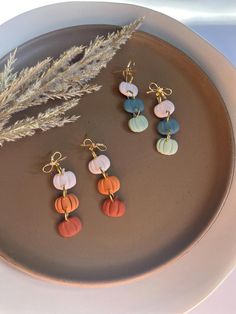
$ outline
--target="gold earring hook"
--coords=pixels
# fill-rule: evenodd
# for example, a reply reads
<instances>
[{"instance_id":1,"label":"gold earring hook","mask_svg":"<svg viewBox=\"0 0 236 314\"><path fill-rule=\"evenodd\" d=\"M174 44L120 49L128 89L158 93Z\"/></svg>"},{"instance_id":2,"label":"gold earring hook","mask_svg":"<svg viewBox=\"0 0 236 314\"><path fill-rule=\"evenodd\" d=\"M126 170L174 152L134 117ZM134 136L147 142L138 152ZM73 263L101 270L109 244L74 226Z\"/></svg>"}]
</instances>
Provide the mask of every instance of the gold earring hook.
<instances>
[{"instance_id":1,"label":"gold earring hook","mask_svg":"<svg viewBox=\"0 0 236 314\"><path fill-rule=\"evenodd\" d=\"M153 82L152 81L149 85L149 90L145 93L149 94L150 93L155 93L156 96L159 103L164 99L165 99L172 94L172 89L164 87L159 86L157 83Z\"/></svg>"},{"instance_id":2,"label":"gold earring hook","mask_svg":"<svg viewBox=\"0 0 236 314\"><path fill-rule=\"evenodd\" d=\"M63 171L61 167L60 166L60 162L67 158L65 155L64 158L60 152L56 152L52 154L50 163L45 164L42 169L43 172L46 173L50 173L54 170L54 166L55 167L57 171L61 174Z\"/></svg>"},{"instance_id":3,"label":"gold earring hook","mask_svg":"<svg viewBox=\"0 0 236 314\"><path fill-rule=\"evenodd\" d=\"M137 72L132 68L135 66L135 62L134 62L130 60L127 66L122 72L124 78L126 82L131 83L132 83L134 78L133 74Z\"/></svg>"},{"instance_id":4,"label":"gold earring hook","mask_svg":"<svg viewBox=\"0 0 236 314\"><path fill-rule=\"evenodd\" d=\"M101 151L105 151L107 150L107 146L105 144L101 143L94 143L91 139L87 138L86 138L80 146L87 148L90 150L94 158L98 157L97 156L95 152L96 148L97 149Z\"/></svg>"}]
</instances>

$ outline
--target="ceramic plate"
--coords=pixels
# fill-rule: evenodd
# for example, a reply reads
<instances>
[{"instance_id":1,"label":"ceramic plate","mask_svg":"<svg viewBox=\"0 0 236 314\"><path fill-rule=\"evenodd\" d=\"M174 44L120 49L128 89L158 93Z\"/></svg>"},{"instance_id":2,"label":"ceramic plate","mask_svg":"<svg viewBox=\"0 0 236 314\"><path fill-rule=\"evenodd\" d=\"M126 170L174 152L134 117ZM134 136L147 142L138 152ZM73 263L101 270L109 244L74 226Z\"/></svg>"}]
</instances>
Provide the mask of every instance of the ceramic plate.
<instances>
[{"instance_id":1,"label":"ceramic plate","mask_svg":"<svg viewBox=\"0 0 236 314\"><path fill-rule=\"evenodd\" d=\"M43 307L45 313L64 313L65 309L71 313L78 313L78 310L85 313L93 313L100 310L104 313L144 313L181 313L195 305L214 289L225 277L234 266L236 258L235 243L236 239L235 228L235 179L232 180L232 185L226 198L227 188L230 183L230 174L231 154L233 149L230 127L224 105L225 104L233 122L232 126L235 134L236 116L236 112L234 104L236 99L235 88L236 72L225 58L207 43L180 23L162 14L140 7L130 5L99 3L75 2L67 3L57 4L33 10L15 18L1 26L0 31L1 38L8 38L2 44L2 56L4 51L8 51L28 40L47 32L65 27L81 24L104 24L123 25L128 23L135 18L145 15L146 17L142 30L157 36L174 45L189 55L196 62L201 66L210 78L209 80L197 67L193 72L192 77L199 73L201 78L203 78L207 88L200 88L200 81L193 89L192 93L196 93L199 98L200 108L206 110L206 99L210 99L208 104L211 108L214 100L218 109L213 109L213 118L208 110L208 117L210 124L207 129L202 118L198 120L201 125L205 125L203 129L212 131L207 133L211 141L210 143L214 143L214 133L219 134L217 128L214 130L214 114L215 110L222 113L222 119L225 121L218 124L225 127L218 138L222 145L221 137L226 138L224 132L228 133L226 145L219 146L216 152L214 150L216 144L208 148L208 152L216 153L221 155L223 148L227 148L225 152L229 159L228 167L225 168L225 175L221 177L219 168L219 176L216 182L222 179L225 183L217 185L223 189L221 190L210 191L207 189L203 199L206 201L209 192L209 204L213 205L215 199L215 208L202 204L201 206L203 213L199 213L199 219L206 224L201 227L199 222L192 234L197 231L191 240L190 236L182 239L188 239L189 243L179 242L181 244L175 255L171 247L169 252L173 254L168 256L168 249L165 250L165 257L169 257L159 264L157 262L142 269L138 268L138 266L145 266L142 260L140 265L136 262L134 263L135 267L134 271L130 271L128 276L124 276L124 269L122 275L114 277L115 272L112 273L113 277L100 279L86 278L79 278L80 282L93 284L88 290L83 287L66 287L48 284L47 282L39 281L24 275L23 273L15 271L5 263L1 263L0 272L2 280L1 287L4 291L0 296L1 309L6 312L8 311L17 312L20 306L22 311L33 313L41 312ZM34 215L38 215L38 224L30 234L30 236L41 228L42 224L45 224L44 230L48 229L52 233L53 227L57 222L58 216L54 214L52 207L49 203L51 199L51 205L56 196L56 192L51 186L50 178L40 173L39 170L42 164L48 157L49 153L46 148L50 150L59 149L65 151L70 158L65 162L65 166L75 171L78 175L78 185L74 191L79 194L83 204L93 194L94 198L91 202L92 208L86 208L81 205L79 215L83 219L84 225L83 233L86 234L86 230L90 229L92 235L97 226L98 222L104 224L106 217L102 216L99 210L99 202L101 202L101 197L97 194L95 186L96 182L96 178L87 172L86 165L89 159L89 155L78 148L79 141L85 135L79 133L84 123L88 126L90 120L84 118L86 113L87 107L96 111L97 105L107 107L107 99L101 96L102 102L94 101L99 99L99 92L86 98L76 111L83 114L83 119L73 126L68 126L68 130L65 128L52 131L44 135L38 135L37 137L6 146L2 158L6 160L6 154L10 155L7 149L12 149L12 155L11 160L16 160L14 155L21 153L25 148L25 155L20 159L23 168L27 173L23 175L23 179L28 176L27 172L32 171L31 184L37 186L37 193L32 200L30 214L33 218L27 215L27 219L23 222L28 231L31 223L35 226ZM165 165L165 159L159 160L160 156L154 151L154 145L157 135L154 129L155 125L154 116L152 115L153 99L145 96L146 86L149 84L145 81L142 85L142 75L146 75L146 65L144 68L144 59L148 60L144 54L140 62L140 56L137 56L137 65L138 69L136 81L140 88L142 97L145 98L146 108L146 114L150 120L149 138L142 141L140 140L141 145L137 148L136 138L128 132L127 127L128 116L121 109L123 99L117 91L117 83L121 80L116 74L112 73L113 69L127 61L122 58L128 49L127 45L116 57L106 70L97 78L101 82L106 81L109 74L111 79L108 85L104 84L100 95L102 96L105 92L112 96L109 111L114 111L118 119L113 124L113 130L117 128L119 130L118 137L123 136L122 134L126 133L125 142L130 142L136 146L136 151L140 159L134 155L133 159L139 164L131 164L127 167L127 160L125 160L125 168L122 162L124 152L130 147L119 141L117 136L112 138L106 127L101 127L99 122L105 120L98 116L98 122L91 116L93 123L88 129L91 134L95 134L97 140L104 139L108 145L108 154L112 161L112 173L118 175L122 182L122 187L120 195L126 201L128 208L126 219L133 219L138 220L141 214L130 206L132 202L137 202L138 193L135 193L135 198L131 199L130 193L133 188L128 185L130 176L138 176L144 178L145 170L137 167L143 162L143 159L150 159L150 156L155 156L155 167L152 172L152 179L157 180L158 175L160 174L157 187L161 186L161 181L167 182L166 173L160 169ZM177 83L162 69L162 78L163 82L174 89L173 99L176 103L177 108L176 113L176 118L181 122L181 131L176 138L179 142L182 149L191 143L183 145L186 140L190 138L189 132L191 132L190 121L186 116L190 109L191 99L186 100L182 95L184 86L181 85L181 89L175 89ZM22 220L19 220L19 225L13 224L19 231L15 230L15 234L11 238L7 239L7 245L2 241L1 247L5 250L4 255L7 259L11 258L11 262L16 262L16 257L20 257L27 256L24 250L29 243L29 240L25 238L28 244L22 243L22 251L19 255L19 249L14 253L15 248L19 247L17 242L20 231L22 231ZM78 284L78 280L71 280L67 274L61 279L58 274L45 274L45 270L51 269L45 266L38 274L47 278L52 278L73 283ZM28 270L30 274L36 274L36 268L33 269L31 261L21 260L21 262L18 258L17 265L21 269ZM160 205L161 203L166 204L159 197L163 198L156 187L155 191L156 197L152 193L152 197L159 200L155 206L158 212L168 217L167 213L164 214ZM134 236L130 231L128 236L134 239L140 237L140 245L144 240L142 236L143 232L137 223ZM144 190L149 191L146 187L150 180L135 184L137 185L144 196ZM39 265L42 265L42 256L35 254L36 246L31 243L31 247L34 254L32 259L39 259ZM117 226L110 227L111 220L107 220L107 226L105 230L100 231L100 240L102 235L112 228L117 231ZM38 208L37 201L41 198L40 202L44 202L44 207L40 209L40 213L32 215L32 211ZM177 226L181 225L184 229L184 223L180 223L180 217L169 211L170 217L175 218ZM185 247L195 243L187 253L177 260L173 257L179 255L185 251ZM159 244L161 235L160 230L156 229L152 234ZM192 233L186 229L188 225L190 228L194 225L190 220L190 212L186 218L188 221L184 232ZM162 239L167 239L168 233L174 234L175 230L163 230ZM12 165L13 169L9 171L7 175L18 173L19 167ZM31 56L33 64L40 55L41 47L39 47L35 57ZM120 284L110 284L108 290L106 285L99 285L99 289L96 284L104 282L103 279L107 282ZM186 74L182 70L182 80L187 77L191 78L188 69ZM224 103L210 81L212 80L223 98ZM125 252L134 262L134 252ZM152 202L153 207L145 206L147 213L155 209ZM146 219L157 217L156 214L150 218L143 214L144 220L141 224L145 224ZM213 221L214 217L217 217L210 229L205 228ZM198 221L195 210L193 212L193 221ZM187 58L190 68L194 68L193 62ZM6 251L12 239L12 251ZM142 250L137 255L137 260L139 260L144 248L140 246ZM147 81L161 78L151 77L148 74ZM49 138L54 134L55 141L50 140L50 147L48 147L49 143ZM26 189L18 185L17 188L22 189L22 193L26 194ZM200 144L195 155L199 158L200 150ZM197 158L194 158L192 169L198 162ZM128 282L121 281L122 277L128 279L133 279ZM170 64L178 64L178 62L172 58ZM37 139L35 146L35 151L33 154L33 141ZM180 68L179 67L175 77L180 77ZM186 179L187 168L181 175ZM220 211L220 204L224 197L223 208ZM97 239L93 237L90 242L95 247L92 241L96 243ZM171 194L169 190L167 199L170 203ZM170 175L168 184L172 186L172 178ZM71 269L67 269L69 274L74 273L71 265ZM150 36L146 41L152 47ZM129 44L133 45L138 38L136 37ZM148 243L148 250L155 241L151 239L150 246ZM151 252L149 261L154 261L152 252ZM177 172L176 167L172 166L173 174ZM112 238L114 245L119 241L113 237ZM196 241L203 234L205 235L201 240L196 243ZM28 58L30 51L26 53L27 58L26 63L30 61ZM154 59L161 65L160 57ZM15 35L19 27L22 33ZM146 169L150 172L148 163L145 163ZM56 260L56 265L57 271L60 261ZM14 298L14 302L12 302L12 292L15 291ZM187 91L192 81L190 80L187 84ZM175 184L174 189L183 189ZM26 215L27 210L23 209L22 215ZM216 201L216 194L219 193L219 200ZM132 49L132 55L126 55L130 57L135 55ZM20 149L16 150L16 145L20 145ZM23 202L20 195L19 199L19 203ZM40 240L38 238L35 244L39 244ZM209 217L201 218L208 213ZM187 66L182 65L183 69L186 70ZM30 198L24 200L28 204ZM123 236L119 228L119 236ZM23 65L22 58L19 67ZM181 177L178 182L184 182ZM31 192L35 189L31 187L29 191ZM6 237L2 232L4 240L6 241ZM58 133L62 136L58 140ZM19 236L19 243L23 240ZM157 250L157 243L153 248ZM117 151L121 157L116 156ZM165 267L160 267L160 265L168 265ZM161 43L155 38L155 42ZM51 43L51 51L54 49ZM192 105L196 109L196 103ZM125 224L122 220L119 224ZM44 237L40 231L40 237ZM48 255L45 261L49 261ZM175 261L171 263L166 264L169 261ZM160 48L155 47L157 52ZM196 118L190 117L197 122ZM9 191L8 186L4 189ZM204 116L202 111L200 117ZM223 161L221 166L225 167ZM76 245L77 250L81 249ZM196 138L196 133L192 137ZM215 162L218 157L214 157ZM195 193L199 193L199 188ZM54 236L56 239L56 234L54 231ZM140 275L148 274L144 277ZM73 130L77 135L70 131ZM110 248L113 244L109 243ZM61 260L64 264L65 259ZM64 137L68 143L65 143ZM158 167L158 173L155 172ZM29 188L29 182L26 187ZM190 192L194 194L195 190ZM140 195L139 199L143 201ZM175 157L179 158L180 154ZM87 246L85 251L88 252ZM84 40L88 40L88 36ZM213 98L209 97L213 94ZM216 173L216 169L212 174ZM217 186L211 185L213 188ZM15 189L15 185L11 190ZM214 194L213 200L211 196ZM208 233L204 233L207 229ZM128 265L126 258L126 266ZM142 35L137 33L137 36ZM138 169L140 174L137 174ZM154 66L155 62L151 64ZM31 146L31 153L29 150Z\"/></svg>"},{"instance_id":2,"label":"ceramic plate","mask_svg":"<svg viewBox=\"0 0 236 314\"><path fill-rule=\"evenodd\" d=\"M204 233L217 215L230 185L233 155L232 132L227 112L221 96L210 80L192 60L176 48L158 38L143 32L137 32L129 42L119 52L98 78L97 83L103 85L102 90L82 100L80 104L73 113L81 114L81 118L76 123L5 146L1 152L1 164L5 165L1 173L1 181L2 187L0 191L1 205L4 210L1 215L0 226L1 250L3 255L27 271L62 281L76 283L89 283L115 281L139 276L165 264L182 253ZM61 219L54 209L53 201L59 195L52 186L52 176L47 176L41 171L41 167L50 157L49 153L58 150L69 156L63 165L78 174L78 185L71 191L79 196L81 203L77 214L83 221L83 231L76 237L69 239L61 238L56 231L56 226ZM107 153L112 162L110 173L119 176L121 183L120 195L127 205L127 212L124 217L115 219L104 216L100 209L103 198L96 190L97 177L89 174L87 165L91 157L89 153L78 146L86 135L97 141L106 143L108 147ZM30 66L48 56L56 57L65 50L73 45L87 44L98 35L103 35L113 31L114 26L88 25L58 30L32 40L21 46L18 51L17 70ZM170 87L174 91L170 99L177 105L174 115L181 125L181 131L174 138L179 142L179 152L173 156L166 156L157 153L155 144L159 136L156 131L158 120L153 113L153 108L156 103L154 95L146 95L150 81L158 81L161 85ZM137 71L134 81L140 89L140 96L145 102L145 114L150 123L149 129L140 134L131 133L128 128L128 115L123 109L124 98L117 89L122 77L116 70L135 57ZM26 114L33 114L33 109Z\"/></svg>"}]
</instances>

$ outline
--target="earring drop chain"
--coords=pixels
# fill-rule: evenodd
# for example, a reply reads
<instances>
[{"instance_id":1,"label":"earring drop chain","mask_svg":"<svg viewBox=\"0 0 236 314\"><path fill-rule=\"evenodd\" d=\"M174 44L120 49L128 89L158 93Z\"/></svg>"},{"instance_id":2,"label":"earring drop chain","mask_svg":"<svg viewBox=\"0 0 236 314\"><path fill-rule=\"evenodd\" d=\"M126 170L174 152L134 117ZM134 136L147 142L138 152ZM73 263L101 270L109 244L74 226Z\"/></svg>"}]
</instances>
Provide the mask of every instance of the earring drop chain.
<instances>
[{"instance_id":1,"label":"earring drop chain","mask_svg":"<svg viewBox=\"0 0 236 314\"><path fill-rule=\"evenodd\" d=\"M58 233L63 237L70 237L75 235L81 230L82 226L81 222L79 218L75 216L73 217L69 217L70 213L76 209L77 209L79 205L79 201L77 197L73 194L67 194L67 190L75 186L76 182L76 178L74 173L70 171L66 171L61 167L60 162L66 159L67 157L63 157L61 153L57 151L57 152L53 153L50 159L50 162L46 164L41 168L44 173L52 173L55 169L58 173L54 175L53 182L54 187L59 190L62 190L62 196L61 196L55 200L55 208L58 213L64 215L64 221L60 222L58 226Z\"/></svg>"},{"instance_id":2,"label":"earring drop chain","mask_svg":"<svg viewBox=\"0 0 236 314\"><path fill-rule=\"evenodd\" d=\"M162 137L157 141L156 146L158 152L165 155L173 155L177 152L178 148L178 144L176 140L172 139L171 136L177 133L180 129L179 124L176 120L170 117L173 113L175 111L175 107L173 103L166 98L172 94L172 88L162 87L157 84L159 83L151 82L149 85L149 90L145 93L149 94L154 92L158 103L154 108L154 114L162 120L157 124L157 131L162 135L167 137Z\"/></svg>"},{"instance_id":3,"label":"earring drop chain","mask_svg":"<svg viewBox=\"0 0 236 314\"><path fill-rule=\"evenodd\" d=\"M147 129L148 125L148 121L146 117L143 115L144 107L144 102L139 98L135 98L138 94L138 87L133 83L134 79L134 73L136 72L133 67L135 66L135 63L130 60L128 64L124 70L122 72L124 79L119 85L119 92L128 98L124 101L123 107L125 111L132 115L132 118L129 119L128 124L129 129L133 132L138 133L142 132Z\"/></svg>"},{"instance_id":4,"label":"earring drop chain","mask_svg":"<svg viewBox=\"0 0 236 314\"><path fill-rule=\"evenodd\" d=\"M110 167L110 161L108 157L104 155L97 155L96 150L102 151L106 151L107 149L106 145L101 143L94 143L90 138L86 138L80 146L87 148L91 153L93 157L88 166L89 170L92 174L100 174L104 177L99 180L97 185L99 193L106 195L110 198L105 199L102 206L102 210L104 214L110 217L120 217L124 215L125 211L125 206L123 202L119 200L120 199L113 194L120 189L120 182L118 178L114 176L109 176L107 171Z\"/></svg>"}]
</instances>

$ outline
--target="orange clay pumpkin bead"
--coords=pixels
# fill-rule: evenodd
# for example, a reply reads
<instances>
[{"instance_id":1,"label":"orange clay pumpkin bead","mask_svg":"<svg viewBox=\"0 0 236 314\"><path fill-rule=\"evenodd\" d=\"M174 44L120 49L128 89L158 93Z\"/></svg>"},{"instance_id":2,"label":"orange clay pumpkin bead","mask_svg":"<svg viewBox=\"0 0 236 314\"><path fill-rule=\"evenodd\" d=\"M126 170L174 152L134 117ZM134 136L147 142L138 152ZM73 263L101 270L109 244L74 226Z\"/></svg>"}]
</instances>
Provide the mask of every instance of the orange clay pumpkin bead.
<instances>
[{"instance_id":1,"label":"orange clay pumpkin bead","mask_svg":"<svg viewBox=\"0 0 236 314\"><path fill-rule=\"evenodd\" d=\"M65 212L68 213L72 212L73 211L78 208L79 204L79 201L77 197L73 194L67 194L65 197L63 196L60 197L55 200L55 208L58 213L64 214Z\"/></svg>"},{"instance_id":2,"label":"orange clay pumpkin bead","mask_svg":"<svg viewBox=\"0 0 236 314\"><path fill-rule=\"evenodd\" d=\"M65 220L61 222L58 226L58 232L61 236L66 238L71 237L75 235L80 232L81 228L82 228L82 224L79 218L77 217L69 217L67 221Z\"/></svg>"},{"instance_id":3,"label":"orange clay pumpkin bead","mask_svg":"<svg viewBox=\"0 0 236 314\"><path fill-rule=\"evenodd\" d=\"M106 195L112 194L116 192L120 189L120 182L118 178L114 176L110 176L110 177L100 179L98 182L98 190L101 194Z\"/></svg>"},{"instance_id":4,"label":"orange clay pumpkin bead","mask_svg":"<svg viewBox=\"0 0 236 314\"><path fill-rule=\"evenodd\" d=\"M113 201L109 198L104 201L102 205L102 210L104 214L110 217L120 217L124 215L126 210L125 205L124 203L117 198L116 197Z\"/></svg>"}]
</instances>

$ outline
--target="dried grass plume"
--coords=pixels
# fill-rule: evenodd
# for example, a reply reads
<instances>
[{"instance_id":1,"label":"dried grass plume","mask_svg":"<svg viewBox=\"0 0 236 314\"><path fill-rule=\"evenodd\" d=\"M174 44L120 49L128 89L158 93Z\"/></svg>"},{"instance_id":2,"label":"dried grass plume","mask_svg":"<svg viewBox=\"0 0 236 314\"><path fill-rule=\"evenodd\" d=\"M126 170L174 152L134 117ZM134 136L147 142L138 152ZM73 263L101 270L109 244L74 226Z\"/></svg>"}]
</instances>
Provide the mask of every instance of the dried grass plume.
<instances>
[{"instance_id":1,"label":"dried grass plume","mask_svg":"<svg viewBox=\"0 0 236 314\"><path fill-rule=\"evenodd\" d=\"M49 57L37 63L35 66L23 69L18 73L14 72L14 65L16 61L16 50L10 54L2 72L0 72L0 143L1 147L5 142L15 141L26 136L32 136L38 130L46 131L55 127L62 127L64 124L76 121L80 117L76 115L66 116L67 111L77 106L80 100L84 95L98 91L102 87L95 84L89 84L90 80L94 79L113 57L121 46L127 41L142 22L143 18L136 20L132 23L121 28L121 29L106 36L99 36L87 46L74 46L64 52L55 60ZM56 106L52 106L35 116L16 121L15 123L11 124L11 119L14 114L32 107L44 105L50 100L61 100L61 104ZM76 62L72 60L81 56L80 60Z\"/></svg>"}]
</instances>

